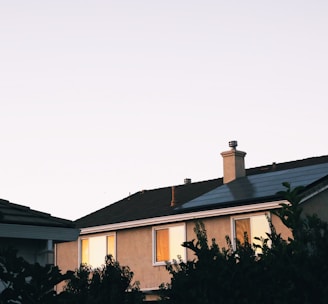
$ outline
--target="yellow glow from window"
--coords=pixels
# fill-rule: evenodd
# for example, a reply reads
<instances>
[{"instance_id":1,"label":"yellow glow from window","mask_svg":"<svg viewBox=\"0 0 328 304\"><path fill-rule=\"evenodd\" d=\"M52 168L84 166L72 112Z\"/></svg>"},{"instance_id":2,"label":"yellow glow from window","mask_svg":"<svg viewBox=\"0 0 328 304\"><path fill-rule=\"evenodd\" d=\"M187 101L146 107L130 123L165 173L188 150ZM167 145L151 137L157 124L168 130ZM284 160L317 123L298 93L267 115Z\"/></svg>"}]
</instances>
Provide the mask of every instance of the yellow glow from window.
<instances>
[{"instance_id":1,"label":"yellow glow from window","mask_svg":"<svg viewBox=\"0 0 328 304\"><path fill-rule=\"evenodd\" d=\"M185 240L185 228L182 224L181 226L174 226L166 228L156 230L155 233L156 250L155 257L156 262L160 262L169 261L176 259L177 260L179 256L185 260L185 249L181 245Z\"/></svg>"},{"instance_id":2,"label":"yellow glow from window","mask_svg":"<svg viewBox=\"0 0 328 304\"><path fill-rule=\"evenodd\" d=\"M184 251L185 253L184 247L181 246L182 244L185 240L185 230L184 226L174 226L169 228L169 246L170 258L171 260L176 259L177 261L179 256L181 256L183 260L184 259L185 259Z\"/></svg>"},{"instance_id":3,"label":"yellow glow from window","mask_svg":"<svg viewBox=\"0 0 328 304\"><path fill-rule=\"evenodd\" d=\"M89 240L87 239L82 239L81 244L81 253L82 251L81 259L81 263L86 264L90 263L89 262Z\"/></svg>"},{"instance_id":4,"label":"yellow glow from window","mask_svg":"<svg viewBox=\"0 0 328 304\"><path fill-rule=\"evenodd\" d=\"M263 238L267 238L267 237L266 233L270 233L270 228L266 215L262 214L263 215L257 215L251 216L248 218L235 219L235 237L243 243L244 241L244 232L247 232L248 237L248 241L250 244L254 244L261 245L261 241L255 239L255 237ZM260 249L257 249L256 252L260 253ZM270 242L268 245L270 246Z\"/></svg>"},{"instance_id":5,"label":"yellow glow from window","mask_svg":"<svg viewBox=\"0 0 328 304\"><path fill-rule=\"evenodd\" d=\"M109 235L111 236L107 236L107 254L109 254L113 256L115 258L116 258L115 255L115 239L114 235Z\"/></svg>"},{"instance_id":6,"label":"yellow glow from window","mask_svg":"<svg viewBox=\"0 0 328 304\"><path fill-rule=\"evenodd\" d=\"M158 262L162 262L167 261L170 259L169 252L169 230L167 229L161 229L156 231L156 261Z\"/></svg>"},{"instance_id":7,"label":"yellow glow from window","mask_svg":"<svg viewBox=\"0 0 328 304\"><path fill-rule=\"evenodd\" d=\"M248 218L244 218L246 219L239 219L235 220L235 236L238 241L242 244L244 243L245 239L245 232L247 235L248 240L250 243L251 239L250 223L250 219Z\"/></svg>"},{"instance_id":8,"label":"yellow glow from window","mask_svg":"<svg viewBox=\"0 0 328 304\"><path fill-rule=\"evenodd\" d=\"M251 233L252 237L251 242L257 244L261 244L261 242L257 240L253 239L256 237L260 237L267 238L267 237L266 233L270 233L270 227L267 219L265 215L257 215L259 216L255 216L251 217Z\"/></svg>"},{"instance_id":9,"label":"yellow glow from window","mask_svg":"<svg viewBox=\"0 0 328 304\"><path fill-rule=\"evenodd\" d=\"M106 246L106 237L104 236L96 236L98 237L93 237L89 238L89 264L94 268L101 266L105 261L106 251L107 253Z\"/></svg>"},{"instance_id":10,"label":"yellow glow from window","mask_svg":"<svg viewBox=\"0 0 328 304\"><path fill-rule=\"evenodd\" d=\"M111 254L115 259L115 235L108 236L95 236L84 239L81 240L81 263L90 265L93 269L99 267L105 263L105 258L107 254Z\"/></svg>"}]
</instances>

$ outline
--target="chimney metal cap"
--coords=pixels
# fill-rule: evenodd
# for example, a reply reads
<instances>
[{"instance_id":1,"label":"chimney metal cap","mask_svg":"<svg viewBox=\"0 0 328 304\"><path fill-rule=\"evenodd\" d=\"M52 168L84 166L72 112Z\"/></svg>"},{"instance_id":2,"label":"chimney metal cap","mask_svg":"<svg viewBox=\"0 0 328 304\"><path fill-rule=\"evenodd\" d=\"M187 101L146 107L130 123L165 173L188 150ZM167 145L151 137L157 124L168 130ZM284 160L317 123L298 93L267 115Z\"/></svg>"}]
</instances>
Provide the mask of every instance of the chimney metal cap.
<instances>
[{"instance_id":1,"label":"chimney metal cap","mask_svg":"<svg viewBox=\"0 0 328 304\"><path fill-rule=\"evenodd\" d=\"M236 140L231 140L233 141L229 141L229 147L233 148L231 149L236 149L236 148L238 144Z\"/></svg>"}]
</instances>

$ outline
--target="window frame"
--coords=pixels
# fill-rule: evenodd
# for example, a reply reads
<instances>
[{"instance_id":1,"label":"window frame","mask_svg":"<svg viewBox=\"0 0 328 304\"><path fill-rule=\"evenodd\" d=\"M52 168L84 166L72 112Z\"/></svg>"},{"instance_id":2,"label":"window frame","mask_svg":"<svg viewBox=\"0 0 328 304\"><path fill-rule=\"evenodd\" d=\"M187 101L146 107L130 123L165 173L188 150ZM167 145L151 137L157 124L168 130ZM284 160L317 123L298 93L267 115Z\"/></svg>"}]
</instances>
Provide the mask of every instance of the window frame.
<instances>
[{"instance_id":1,"label":"window frame","mask_svg":"<svg viewBox=\"0 0 328 304\"><path fill-rule=\"evenodd\" d=\"M260 216L269 217L270 220L271 218L271 212L267 211L266 212L246 213L248 214L235 215L230 217L231 221L231 228L232 236L231 240L232 244L234 250L236 250L236 226L235 224L236 220L249 219L254 218L252 217ZM250 226L251 236L248 236L248 240L251 245L253 245L254 241L253 239L254 237L258 237L257 235L255 236L252 235L252 225L250 222ZM270 226L268 222L268 233L271 233ZM266 237L265 235L262 237Z\"/></svg>"},{"instance_id":2,"label":"window frame","mask_svg":"<svg viewBox=\"0 0 328 304\"><path fill-rule=\"evenodd\" d=\"M157 244L156 235L157 230L168 229L175 227L182 227L183 229L183 240L180 245L184 242L186 241L187 233L186 228L186 224L184 221L183 223L179 223L169 224L157 226L152 227L152 260L153 266L161 266L166 265L166 261L157 261L156 258L157 251L156 250ZM182 260L186 262L187 256L187 250L185 247L181 246L181 251L183 256L181 256ZM177 260L177 257L172 258L171 256L168 262L172 262L173 260Z\"/></svg>"},{"instance_id":3,"label":"window frame","mask_svg":"<svg viewBox=\"0 0 328 304\"><path fill-rule=\"evenodd\" d=\"M105 237L105 245L106 251L104 255L104 259L107 254L108 246L108 237L114 236L114 253L112 254L114 259L116 260L117 254L117 239L116 232L111 232L109 233L100 234L90 235L83 235L79 237L78 244L78 268L82 263L82 244L83 240L88 240L88 246L89 256L90 254L90 244L89 240L92 238L97 237ZM105 263L105 259L101 265L96 265L97 266L91 265L93 269L101 266L103 264ZM88 263L85 263L90 266L89 261L90 263L90 257Z\"/></svg>"}]
</instances>

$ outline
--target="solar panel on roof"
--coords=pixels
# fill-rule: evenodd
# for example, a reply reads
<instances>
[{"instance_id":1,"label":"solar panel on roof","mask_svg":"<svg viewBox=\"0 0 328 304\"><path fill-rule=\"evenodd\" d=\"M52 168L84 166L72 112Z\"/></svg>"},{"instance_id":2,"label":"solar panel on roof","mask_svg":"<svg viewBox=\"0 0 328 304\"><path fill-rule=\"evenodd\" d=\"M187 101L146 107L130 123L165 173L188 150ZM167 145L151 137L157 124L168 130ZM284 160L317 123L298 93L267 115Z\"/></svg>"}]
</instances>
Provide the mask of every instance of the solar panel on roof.
<instances>
[{"instance_id":1,"label":"solar panel on roof","mask_svg":"<svg viewBox=\"0 0 328 304\"><path fill-rule=\"evenodd\" d=\"M237 201L256 200L262 198L275 196L277 192L285 190L282 184L284 182L290 183L293 188L299 186L307 186L328 175L328 163L314 165L278 171L274 171L262 174L258 174L239 178L227 184L222 185L207 193L184 204L178 208L184 210L186 209L207 206L228 204Z\"/></svg>"}]
</instances>

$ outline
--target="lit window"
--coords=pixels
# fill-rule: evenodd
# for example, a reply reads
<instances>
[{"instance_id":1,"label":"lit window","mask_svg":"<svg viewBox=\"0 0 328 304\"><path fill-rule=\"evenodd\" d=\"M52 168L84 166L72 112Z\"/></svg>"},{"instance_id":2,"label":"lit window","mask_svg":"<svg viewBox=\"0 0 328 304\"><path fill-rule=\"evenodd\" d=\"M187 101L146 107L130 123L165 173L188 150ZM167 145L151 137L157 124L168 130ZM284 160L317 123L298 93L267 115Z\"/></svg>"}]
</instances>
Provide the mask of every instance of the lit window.
<instances>
[{"instance_id":1,"label":"lit window","mask_svg":"<svg viewBox=\"0 0 328 304\"><path fill-rule=\"evenodd\" d=\"M98 267L104 264L106 255L111 255L115 258L116 254L115 251L115 235L105 235L101 236L94 236L81 239L81 263L89 265L94 268Z\"/></svg>"},{"instance_id":2,"label":"lit window","mask_svg":"<svg viewBox=\"0 0 328 304\"><path fill-rule=\"evenodd\" d=\"M167 261L177 260L181 257L184 261L186 257L186 251L182 244L186 239L185 225L184 224L178 225L161 227L157 227L153 229L153 233L154 245L153 249L154 251L154 264L163 265Z\"/></svg>"},{"instance_id":3,"label":"lit window","mask_svg":"<svg viewBox=\"0 0 328 304\"><path fill-rule=\"evenodd\" d=\"M254 237L264 238L268 238L266 233L270 233L270 227L267 218L265 214L260 215L254 215L246 217L239 217L233 218L233 230L234 240L237 239L240 243L244 243L244 236L247 232L248 242L251 244L261 244L261 242Z\"/></svg>"},{"instance_id":4,"label":"lit window","mask_svg":"<svg viewBox=\"0 0 328 304\"><path fill-rule=\"evenodd\" d=\"M81 242L81 250L82 254L81 263L86 264L89 262L89 239L82 239Z\"/></svg>"}]
</instances>

